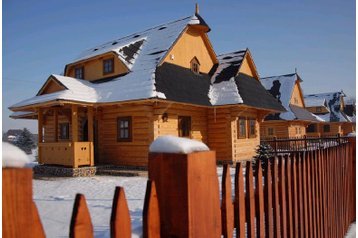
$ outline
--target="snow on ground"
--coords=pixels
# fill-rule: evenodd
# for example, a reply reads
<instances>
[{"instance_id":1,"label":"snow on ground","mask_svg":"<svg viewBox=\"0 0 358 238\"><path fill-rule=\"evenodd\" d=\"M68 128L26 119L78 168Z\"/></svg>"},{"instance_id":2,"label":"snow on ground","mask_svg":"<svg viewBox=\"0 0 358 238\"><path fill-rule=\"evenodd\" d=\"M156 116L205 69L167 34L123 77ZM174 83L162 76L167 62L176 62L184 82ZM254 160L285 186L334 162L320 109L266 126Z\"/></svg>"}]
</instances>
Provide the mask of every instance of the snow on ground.
<instances>
[{"instance_id":1,"label":"snow on ground","mask_svg":"<svg viewBox=\"0 0 358 238\"><path fill-rule=\"evenodd\" d=\"M356 236L356 224L354 223L352 223L349 227L347 232L345 236L345 238L355 238Z\"/></svg>"},{"instance_id":2,"label":"snow on ground","mask_svg":"<svg viewBox=\"0 0 358 238\"><path fill-rule=\"evenodd\" d=\"M110 237L109 224L112 205L112 201L114 194L115 187L120 186L124 187L132 222L132 237L140 237L142 229L142 215L147 177L126 177L104 176L96 176L94 177L68 178L42 178L33 180L33 197L38 209L45 232L48 237L68 237L69 233L69 228L74 200L76 193L80 193L84 194L90 211L92 222L94 227L95 237L101 238ZM221 189L222 167L218 167L219 185ZM230 172L232 180L232 184L234 184L235 169L231 168Z\"/></svg>"},{"instance_id":3,"label":"snow on ground","mask_svg":"<svg viewBox=\"0 0 358 238\"><path fill-rule=\"evenodd\" d=\"M142 221L142 211L145 193L147 177L125 177L103 176L97 176L93 177L71 178L59 178L33 179L33 198L38 208L45 232L48 237L68 237L69 233L69 227L74 200L76 193L80 193L84 194L90 211L92 222L94 227L95 237L110 237L109 226L112 203L115 187L120 186L124 187L132 221L132 228L134 235L131 237L139 237L138 233L141 233Z\"/></svg>"}]
</instances>

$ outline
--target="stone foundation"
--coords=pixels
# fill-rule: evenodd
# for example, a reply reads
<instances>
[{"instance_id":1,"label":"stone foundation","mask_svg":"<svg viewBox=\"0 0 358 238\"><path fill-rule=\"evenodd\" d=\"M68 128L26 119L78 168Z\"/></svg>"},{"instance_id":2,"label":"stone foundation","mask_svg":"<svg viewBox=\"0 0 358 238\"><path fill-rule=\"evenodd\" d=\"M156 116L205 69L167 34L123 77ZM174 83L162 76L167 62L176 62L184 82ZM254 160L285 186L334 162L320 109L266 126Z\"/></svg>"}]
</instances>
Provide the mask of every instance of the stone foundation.
<instances>
[{"instance_id":1,"label":"stone foundation","mask_svg":"<svg viewBox=\"0 0 358 238\"><path fill-rule=\"evenodd\" d=\"M57 166L43 165L38 165L33 168L33 171L36 176L37 175L46 176L67 177L88 177L95 176L97 168L95 167L90 167L70 168Z\"/></svg>"}]
</instances>

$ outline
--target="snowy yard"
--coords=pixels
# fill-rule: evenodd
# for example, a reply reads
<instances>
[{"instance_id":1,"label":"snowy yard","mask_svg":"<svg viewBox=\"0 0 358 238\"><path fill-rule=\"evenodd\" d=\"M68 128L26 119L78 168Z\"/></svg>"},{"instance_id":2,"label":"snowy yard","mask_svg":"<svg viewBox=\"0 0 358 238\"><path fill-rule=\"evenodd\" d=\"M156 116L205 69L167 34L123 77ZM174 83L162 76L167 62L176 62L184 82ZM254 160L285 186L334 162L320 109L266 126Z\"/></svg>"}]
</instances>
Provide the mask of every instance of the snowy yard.
<instances>
[{"instance_id":1,"label":"snowy yard","mask_svg":"<svg viewBox=\"0 0 358 238\"><path fill-rule=\"evenodd\" d=\"M147 177L124 177L102 176L84 178L57 178L33 179L33 192L34 200L38 208L40 215L47 237L68 237L69 231L69 227L74 200L76 193L81 193L85 195L90 212L95 233L95 237L110 237L109 226L110 216L115 187L120 186L124 187L130 211L132 222L133 237L139 237L141 233L142 221L142 212L146 187ZM221 182L222 171L222 167L218 167L219 182ZM234 178L234 169L231 169L232 183Z\"/></svg>"}]
</instances>

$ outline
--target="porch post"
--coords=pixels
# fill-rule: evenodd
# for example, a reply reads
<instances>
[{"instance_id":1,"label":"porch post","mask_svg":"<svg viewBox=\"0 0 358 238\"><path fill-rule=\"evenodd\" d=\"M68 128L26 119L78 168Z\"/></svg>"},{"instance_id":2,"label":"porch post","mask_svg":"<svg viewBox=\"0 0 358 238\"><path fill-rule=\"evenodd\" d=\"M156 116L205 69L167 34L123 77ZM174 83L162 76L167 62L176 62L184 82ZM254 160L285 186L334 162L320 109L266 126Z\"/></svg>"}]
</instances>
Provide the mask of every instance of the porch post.
<instances>
[{"instance_id":1,"label":"porch post","mask_svg":"<svg viewBox=\"0 0 358 238\"><path fill-rule=\"evenodd\" d=\"M88 133L88 140L90 143L90 166L94 166L94 146L93 142L94 140L93 123L93 107L87 107L87 111Z\"/></svg>"},{"instance_id":2,"label":"porch post","mask_svg":"<svg viewBox=\"0 0 358 238\"><path fill-rule=\"evenodd\" d=\"M54 136L55 137L54 140L56 142L58 142L58 109L56 108L54 108L54 133L55 131Z\"/></svg>"},{"instance_id":3,"label":"porch post","mask_svg":"<svg viewBox=\"0 0 358 238\"><path fill-rule=\"evenodd\" d=\"M77 105L72 105L72 121L71 119L72 123L72 142L77 142L78 140L78 109Z\"/></svg>"},{"instance_id":4,"label":"porch post","mask_svg":"<svg viewBox=\"0 0 358 238\"><path fill-rule=\"evenodd\" d=\"M43 141L43 129L42 131L43 123L43 112L41 108L38 108L38 160L41 165L42 161L41 149L40 145Z\"/></svg>"}]
</instances>

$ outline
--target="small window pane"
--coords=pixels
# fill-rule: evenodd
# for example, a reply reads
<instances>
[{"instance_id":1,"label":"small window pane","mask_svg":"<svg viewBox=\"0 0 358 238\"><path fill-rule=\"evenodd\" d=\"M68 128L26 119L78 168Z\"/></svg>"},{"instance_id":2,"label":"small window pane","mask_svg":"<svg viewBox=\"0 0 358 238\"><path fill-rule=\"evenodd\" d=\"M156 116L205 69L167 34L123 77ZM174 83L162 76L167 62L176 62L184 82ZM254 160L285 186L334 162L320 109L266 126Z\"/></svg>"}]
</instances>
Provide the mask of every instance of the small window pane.
<instances>
[{"instance_id":1,"label":"small window pane","mask_svg":"<svg viewBox=\"0 0 358 238\"><path fill-rule=\"evenodd\" d=\"M117 119L117 131L118 129L117 136L118 134L117 139L119 141L132 141L132 138L131 117L121 117Z\"/></svg>"},{"instance_id":2,"label":"small window pane","mask_svg":"<svg viewBox=\"0 0 358 238\"><path fill-rule=\"evenodd\" d=\"M84 79L84 68L82 67L78 67L76 68L75 69L75 78L80 79Z\"/></svg>"},{"instance_id":3,"label":"small window pane","mask_svg":"<svg viewBox=\"0 0 358 238\"><path fill-rule=\"evenodd\" d=\"M239 118L238 123L238 134L239 138L244 138L248 137L246 135L246 119L244 118Z\"/></svg>"},{"instance_id":4,"label":"small window pane","mask_svg":"<svg viewBox=\"0 0 358 238\"><path fill-rule=\"evenodd\" d=\"M103 73L106 74L113 73L114 71L114 59L112 58L113 59L108 59L103 61Z\"/></svg>"},{"instance_id":5,"label":"small window pane","mask_svg":"<svg viewBox=\"0 0 358 238\"><path fill-rule=\"evenodd\" d=\"M60 123L60 139L69 139L69 123Z\"/></svg>"},{"instance_id":6,"label":"small window pane","mask_svg":"<svg viewBox=\"0 0 358 238\"><path fill-rule=\"evenodd\" d=\"M191 117L187 116L179 116L178 119L178 126L179 136L182 137L190 137L191 133Z\"/></svg>"},{"instance_id":7,"label":"small window pane","mask_svg":"<svg viewBox=\"0 0 358 238\"><path fill-rule=\"evenodd\" d=\"M250 130L249 128L250 132L249 130L250 133L250 137L256 137L256 120L254 119L250 119L249 122Z\"/></svg>"}]
</instances>

